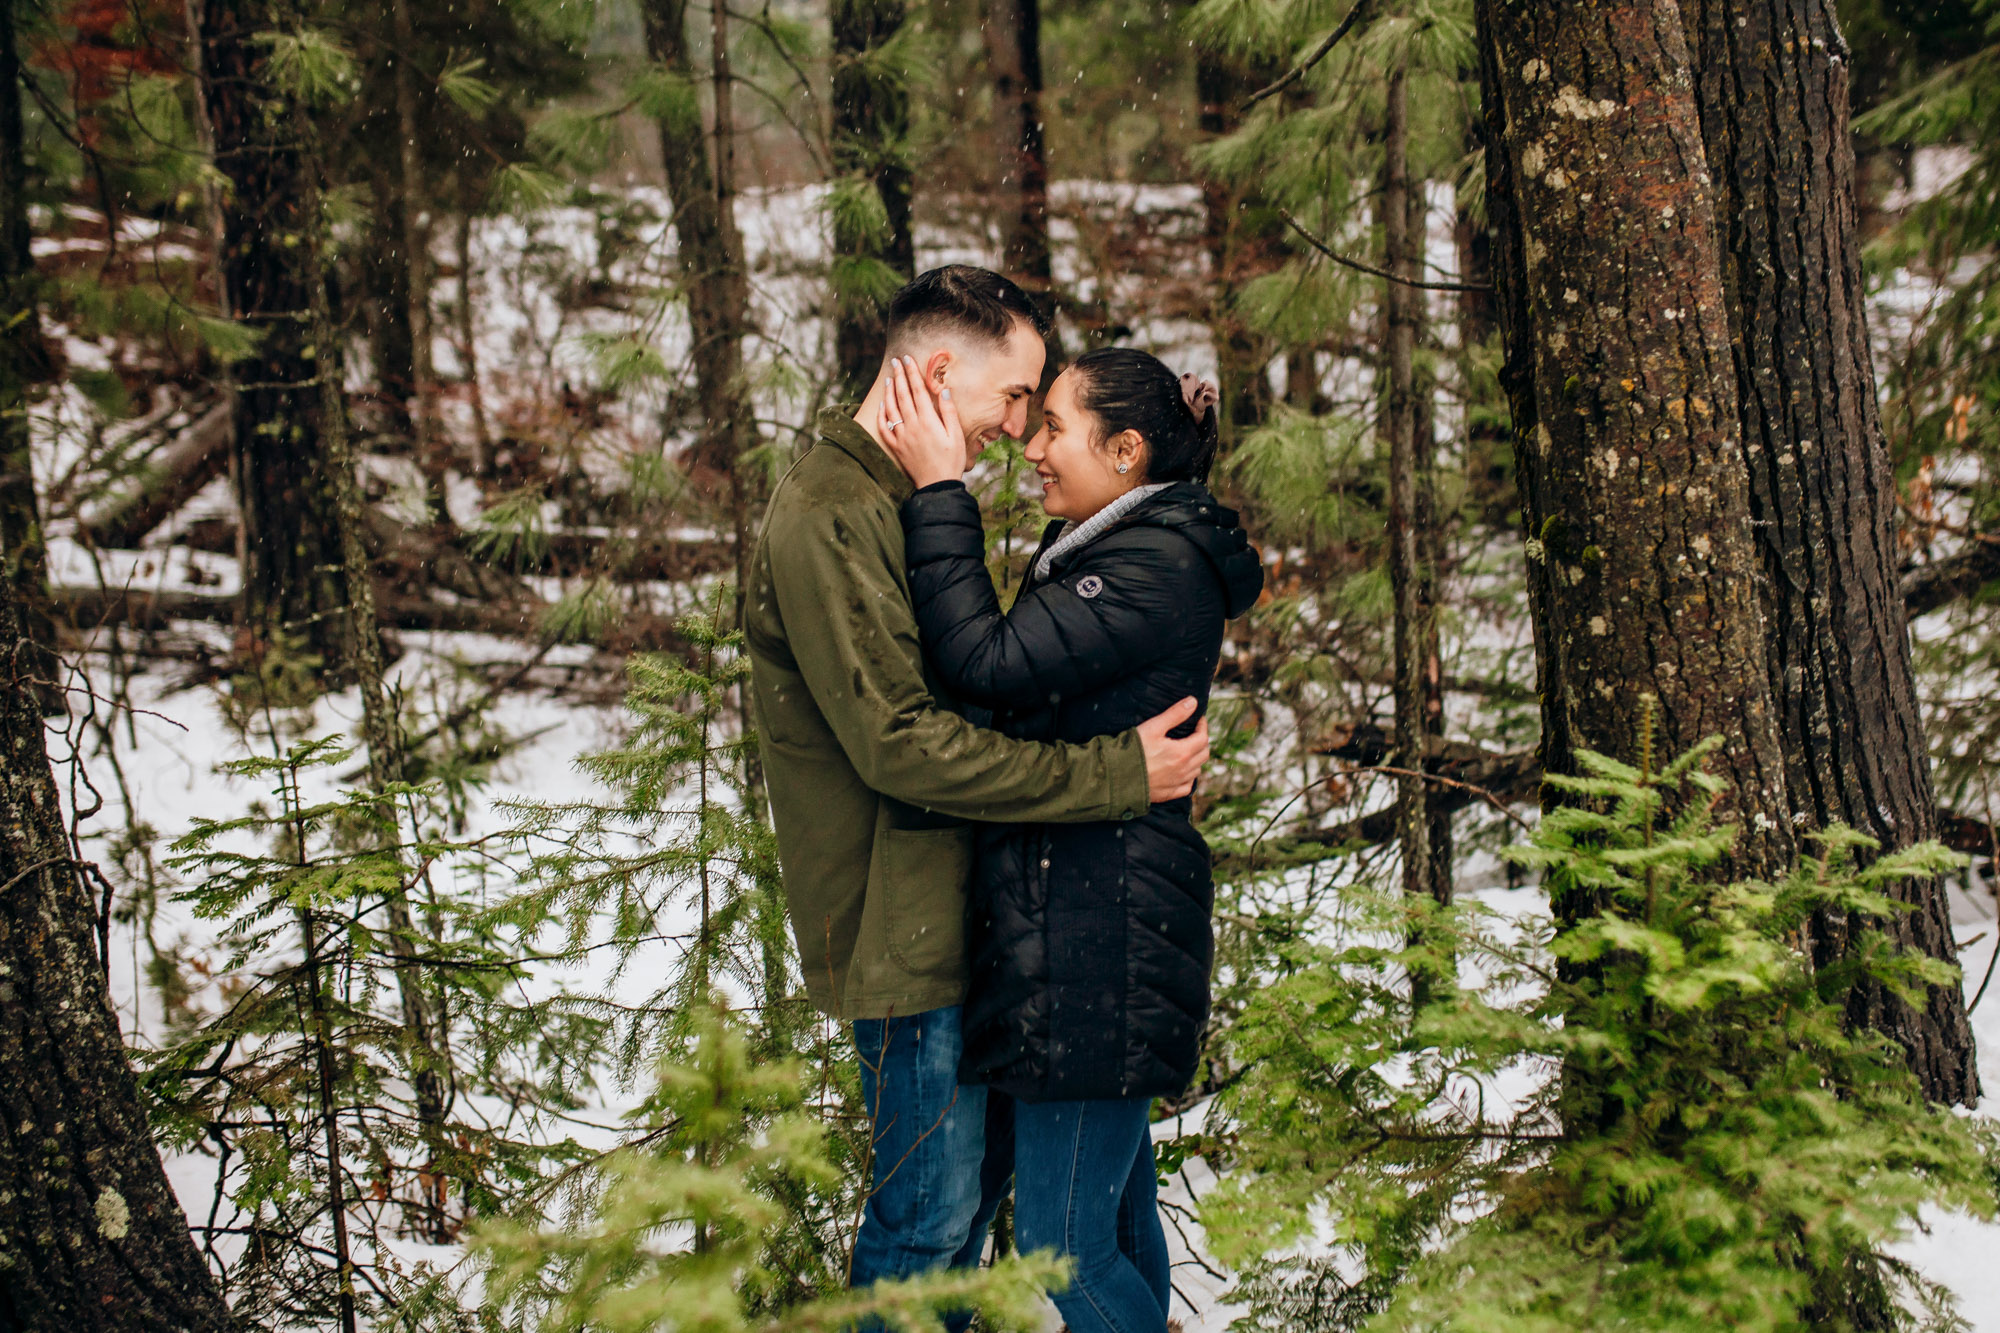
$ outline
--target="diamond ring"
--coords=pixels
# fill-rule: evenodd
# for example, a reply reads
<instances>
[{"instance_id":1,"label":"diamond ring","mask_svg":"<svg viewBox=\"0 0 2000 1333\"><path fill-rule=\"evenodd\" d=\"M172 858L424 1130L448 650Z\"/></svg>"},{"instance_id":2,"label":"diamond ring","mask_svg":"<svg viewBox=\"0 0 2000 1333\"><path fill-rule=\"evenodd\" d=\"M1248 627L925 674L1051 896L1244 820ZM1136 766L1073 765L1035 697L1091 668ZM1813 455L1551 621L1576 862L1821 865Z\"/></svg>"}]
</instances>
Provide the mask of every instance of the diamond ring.
<instances>
[{"instance_id":1,"label":"diamond ring","mask_svg":"<svg viewBox=\"0 0 2000 1333\"><path fill-rule=\"evenodd\" d=\"M903 423L901 419L889 419L884 423L891 428L899 427Z\"/></svg>"}]
</instances>

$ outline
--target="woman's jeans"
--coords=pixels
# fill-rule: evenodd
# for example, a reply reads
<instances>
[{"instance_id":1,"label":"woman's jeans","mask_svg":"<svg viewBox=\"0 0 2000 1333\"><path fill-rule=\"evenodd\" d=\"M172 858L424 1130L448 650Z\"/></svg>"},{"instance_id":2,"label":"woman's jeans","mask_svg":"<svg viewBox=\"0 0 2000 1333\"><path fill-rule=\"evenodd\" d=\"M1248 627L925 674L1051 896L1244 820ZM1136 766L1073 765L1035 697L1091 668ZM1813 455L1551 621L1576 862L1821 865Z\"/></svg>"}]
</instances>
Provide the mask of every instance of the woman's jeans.
<instances>
[{"instance_id":1,"label":"woman's jeans","mask_svg":"<svg viewBox=\"0 0 2000 1333\"><path fill-rule=\"evenodd\" d=\"M1050 1248L1073 1260L1072 1282L1053 1299L1072 1333L1164 1333L1170 1296L1170 1259L1158 1212L1156 1172L1149 1129L1150 1098L1015 1103L1016 1243L1022 1253Z\"/></svg>"},{"instance_id":2,"label":"woman's jeans","mask_svg":"<svg viewBox=\"0 0 2000 1333\"><path fill-rule=\"evenodd\" d=\"M853 1035L861 1070L862 1095L872 1124L873 1177L853 1252L849 1285L860 1289L884 1278L899 1278L945 1268L976 1266L1006 1185L1009 1162L986 1163L988 1089L958 1083L958 1065L964 1049L958 1005L887 1019L854 1021ZM946 1327L956 1333L971 1321L969 1312L947 1317ZM871 1319L862 1328L880 1328Z\"/></svg>"}]
</instances>

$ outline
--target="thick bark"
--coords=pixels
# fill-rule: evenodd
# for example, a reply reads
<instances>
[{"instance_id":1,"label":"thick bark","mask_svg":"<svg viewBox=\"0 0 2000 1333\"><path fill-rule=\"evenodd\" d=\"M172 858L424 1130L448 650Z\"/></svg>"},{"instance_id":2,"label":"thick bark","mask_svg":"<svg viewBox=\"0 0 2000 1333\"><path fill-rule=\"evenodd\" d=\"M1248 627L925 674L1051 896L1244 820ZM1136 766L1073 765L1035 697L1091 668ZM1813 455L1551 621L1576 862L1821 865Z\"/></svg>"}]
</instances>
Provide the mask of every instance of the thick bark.
<instances>
[{"instance_id":1,"label":"thick bark","mask_svg":"<svg viewBox=\"0 0 2000 1333\"><path fill-rule=\"evenodd\" d=\"M1055 314L1048 213L1048 172L1041 104L1044 89L1040 42L1040 0L988 0L984 35L992 86L996 161L1001 165L996 207L1000 223L1002 270L1023 287L1047 317Z\"/></svg>"},{"instance_id":2,"label":"thick bark","mask_svg":"<svg viewBox=\"0 0 2000 1333\"><path fill-rule=\"evenodd\" d=\"M29 629L35 680L52 683L55 675L54 632L47 608L46 550L32 471L28 404L31 387L48 377L47 357L38 317L37 278L31 254L31 236L27 208L28 174L23 140L22 67L19 58L17 0L0 0L0 560L5 560L0 575L13 583ZM56 704L51 684L37 688L45 702Z\"/></svg>"},{"instance_id":3,"label":"thick bark","mask_svg":"<svg viewBox=\"0 0 2000 1333\"><path fill-rule=\"evenodd\" d=\"M836 175L868 184L880 198L883 222L879 227L856 226L837 218L834 239L835 263L852 269L884 267L905 282L914 276L914 248L911 226L912 177L907 144L910 121L908 80L873 54L896 35L906 20L906 0L832 0L830 11L832 46L832 164ZM880 302L857 291L836 295L836 353L845 394L854 402L863 397L886 352L884 309Z\"/></svg>"},{"instance_id":4,"label":"thick bark","mask_svg":"<svg viewBox=\"0 0 2000 1333\"><path fill-rule=\"evenodd\" d=\"M1671 756L1717 733L1728 739L1710 765L1731 785L1724 816L1742 823L1735 868L1750 873L1782 873L1793 855L1780 727L1767 682L1745 461L1737 421L1715 204L1703 151L1689 54L1675 7L1647 0L1523 4L1515 0L1482 0L1478 7L1498 308L1507 346L1506 386L1513 414L1543 706L1545 766L1570 772L1581 747L1636 761L1643 695L1656 699L1658 752Z\"/></svg>"},{"instance_id":5,"label":"thick bark","mask_svg":"<svg viewBox=\"0 0 2000 1333\"><path fill-rule=\"evenodd\" d=\"M1441 720L1435 575L1430 507L1426 501L1431 450L1429 413L1420 411L1415 354L1422 313L1419 292L1402 282L1386 282L1382 431L1387 436L1389 569L1394 597L1393 643L1396 744L1392 765L1398 769L1398 835L1404 891L1449 903L1452 895L1448 814L1444 822L1444 846L1438 846L1438 824L1425 775ZM1409 133L1407 71L1400 66L1390 72L1386 97L1382 208L1384 269L1394 275L1416 278L1422 251L1420 184L1414 192L1408 174Z\"/></svg>"},{"instance_id":6,"label":"thick bark","mask_svg":"<svg viewBox=\"0 0 2000 1333\"><path fill-rule=\"evenodd\" d=\"M155 1148L96 953L94 910L72 859L34 694L20 680L38 670L13 585L0 583L0 724L7 749L0 835L0 1066L0 1199L0 1328L69 1333L123 1330L226 1330L234 1325L195 1246Z\"/></svg>"},{"instance_id":7,"label":"thick bark","mask_svg":"<svg viewBox=\"0 0 2000 1333\"><path fill-rule=\"evenodd\" d=\"M242 571L246 620L261 637L284 633L337 662L345 632L340 543L333 502L320 475L322 415L321 375L337 385L338 365L316 361L310 333L310 285L307 272L308 231L321 224L306 208L305 165L297 137L301 127L270 90L260 36L279 25L266 0L203 0L197 17L204 101L217 168L227 181L222 261L229 315L259 335L257 351L236 366L232 466L242 521Z\"/></svg>"},{"instance_id":8,"label":"thick bark","mask_svg":"<svg viewBox=\"0 0 2000 1333\"><path fill-rule=\"evenodd\" d=\"M1770 691L1782 729L1792 816L1805 829L1845 822L1894 850L1931 837L1938 831L1929 752L1916 693L1897 567L1896 487L1879 419L1859 258L1845 44L1829 0L1686 0L1705 149L1725 230L1723 270L1742 440L1748 465L1768 646ZM1935 987L1921 1013L1875 985L1862 985L1851 997L1849 1018L1897 1038L1932 1099L1973 1105L1979 1094L1972 1037L1958 986ZM1957 959L1943 881L1904 882L1890 891L1914 908L1892 926L1903 943L1949 962ZM1813 925L1812 951L1824 964L1850 947L1846 920L1824 916Z\"/></svg>"},{"instance_id":9,"label":"thick bark","mask_svg":"<svg viewBox=\"0 0 2000 1333\"><path fill-rule=\"evenodd\" d=\"M701 431L688 465L698 487L723 499L730 513L739 591L748 584L743 572L749 554L755 487L743 464L756 436L744 372L743 343L749 329L749 291L743 241L735 219L734 127L725 7L714 7L710 79L714 92L713 159L696 98L689 96L660 118L658 126L668 191L674 208L679 276L688 301ZM693 88L697 76L686 29L686 0L642 0L649 57Z\"/></svg>"}]
</instances>

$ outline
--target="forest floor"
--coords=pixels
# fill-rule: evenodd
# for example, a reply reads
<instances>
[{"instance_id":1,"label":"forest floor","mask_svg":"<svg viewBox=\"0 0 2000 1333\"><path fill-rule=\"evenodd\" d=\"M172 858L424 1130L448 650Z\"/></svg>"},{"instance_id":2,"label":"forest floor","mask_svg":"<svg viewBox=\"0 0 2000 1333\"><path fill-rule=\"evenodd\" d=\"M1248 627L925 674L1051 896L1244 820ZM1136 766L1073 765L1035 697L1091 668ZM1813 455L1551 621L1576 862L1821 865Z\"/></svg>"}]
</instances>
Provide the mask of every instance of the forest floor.
<instances>
[{"instance_id":1,"label":"forest floor","mask_svg":"<svg viewBox=\"0 0 2000 1333\"><path fill-rule=\"evenodd\" d=\"M221 765L243 753L210 687L184 688L171 667L153 667L133 677L130 728L121 726L119 745L137 818L172 838L199 817L226 817L267 796L258 783L222 772ZM507 802L581 800L606 795L575 765L579 757L617 741L626 723L617 703L581 703L553 688L506 693L496 704L492 721L521 744L497 763L490 783L475 794L467 812L469 835L500 826ZM2000 1266L1990 1261L2000 1242L2000 1226L1944 1216L1899 1247L1900 1254L1956 1291L1972 1328L2000 1333ZM1215 1177L1195 1158L1163 1194L1175 1262L1176 1313L1191 1333L1221 1333L1235 1313L1228 1301L1229 1276L1201 1252L1201 1234L1191 1209ZM190 1003L213 1008L231 984L214 927L164 895L149 926L152 941L199 984ZM519 644L462 634L412 634L395 672L413 691L470 663L519 660ZM114 928L112 987L126 1030L140 1045L159 1039L164 1015L142 980L149 948L135 923ZM1982 890L1952 893L1969 995L1977 989L2000 939L1993 898ZM621 1118L642 1090L605 1083L592 1106L563 1127L584 1143L610 1147L631 1132ZM207 1218L216 1185L216 1159L200 1152L170 1156L168 1170L192 1220ZM1973 1016L1980 1043L1986 1113L2000 1113L2000 1001L1990 991ZM537 983L587 994L636 990L645 980L613 977L607 969L543 973ZM310 734L352 733L358 725L358 701L352 692L323 699L311 719ZM1489 885L1465 889L1503 916L1542 908L1539 891ZM460 1250L383 1238L405 1263L455 1267ZM1156 1142L1200 1127L1204 1106L1155 1125ZM125 822L109 789L106 809L85 828L112 837ZM585 650L559 650L544 664L553 675L583 668Z\"/></svg>"}]
</instances>

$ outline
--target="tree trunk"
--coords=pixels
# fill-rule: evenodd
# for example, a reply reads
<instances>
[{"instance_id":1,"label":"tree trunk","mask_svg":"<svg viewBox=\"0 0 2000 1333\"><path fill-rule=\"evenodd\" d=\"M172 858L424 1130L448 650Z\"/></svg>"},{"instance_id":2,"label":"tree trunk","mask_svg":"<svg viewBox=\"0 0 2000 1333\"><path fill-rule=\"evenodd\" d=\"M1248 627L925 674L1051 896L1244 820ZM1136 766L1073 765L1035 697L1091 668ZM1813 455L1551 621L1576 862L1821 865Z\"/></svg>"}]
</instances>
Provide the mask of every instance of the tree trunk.
<instances>
[{"instance_id":1,"label":"tree trunk","mask_svg":"<svg viewBox=\"0 0 2000 1333\"><path fill-rule=\"evenodd\" d=\"M411 318L412 271L407 251L404 201L393 164L371 161L369 174L374 205L360 259L360 278L365 289L364 308L379 419L369 418L380 430L408 441L415 434L416 339Z\"/></svg>"},{"instance_id":2,"label":"tree trunk","mask_svg":"<svg viewBox=\"0 0 2000 1333\"><path fill-rule=\"evenodd\" d=\"M855 402L864 396L886 353L886 330L880 289L914 277L914 248L910 220L912 179L908 155L909 93L906 77L874 54L900 31L906 16L905 0L833 0L830 13L832 41L832 166L837 177L873 190L880 200L880 225L862 220L868 209L840 210L834 220L835 269L846 273L836 284L836 351L845 395Z\"/></svg>"},{"instance_id":3,"label":"tree trunk","mask_svg":"<svg viewBox=\"0 0 2000 1333\"><path fill-rule=\"evenodd\" d=\"M39 682L37 694L52 711L61 709L56 679L55 633L48 611L46 552L32 472L28 408L30 387L48 378L49 368L38 317L38 280L31 253L31 233L27 210L28 173L23 140L22 73L17 42L16 0L0 0L0 551L6 563L0 574L13 584L29 634L28 675Z\"/></svg>"},{"instance_id":4,"label":"tree trunk","mask_svg":"<svg viewBox=\"0 0 2000 1333\"><path fill-rule=\"evenodd\" d=\"M1210 311L1207 319L1216 349L1221 406L1221 440L1224 450L1267 418L1273 398L1266 369L1273 353L1266 340L1249 328L1235 308L1236 296L1251 280L1283 263L1285 227L1275 211L1248 189L1204 177L1204 245L1210 260ZM1231 133L1242 120L1238 109L1251 94L1269 83L1275 70L1267 66L1248 68L1206 49L1197 57L1196 84L1200 106L1199 125L1205 140Z\"/></svg>"},{"instance_id":5,"label":"tree trunk","mask_svg":"<svg viewBox=\"0 0 2000 1333\"><path fill-rule=\"evenodd\" d=\"M0 1328L68 1333L126 1330L228 1330L235 1326L189 1233L185 1216L164 1173L125 1053L95 945L94 911L73 864L35 697L21 679L39 670L12 582L0 581L0 728L5 728L4 823L0 823L0 1061L8 1072L0 1085L0 1250Z\"/></svg>"},{"instance_id":6,"label":"tree trunk","mask_svg":"<svg viewBox=\"0 0 2000 1333\"><path fill-rule=\"evenodd\" d=\"M988 0L984 36L993 88L995 158L1001 169L997 202L1001 236L1002 270L1025 290L1045 315L1053 320L1055 309L1048 213L1048 172L1041 104L1044 89L1040 44L1040 0ZM1051 348L1050 371L1056 369L1057 349Z\"/></svg>"},{"instance_id":7,"label":"tree trunk","mask_svg":"<svg viewBox=\"0 0 2000 1333\"><path fill-rule=\"evenodd\" d=\"M333 504L320 473L322 416L321 375L338 389L338 365L317 362L311 340L306 250L321 220L309 213L297 117L269 87L260 35L279 25L266 0L203 0L198 17L204 104L210 125L216 166L226 180L222 265L229 315L259 335L258 348L234 369L236 400L232 465L242 521L242 574L246 621L259 637L293 636L330 661L338 661L345 630L341 550Z\"/></svg>"},{"instance_id":8,"label":"tree trunk","mask_svg":"<svg viewBox=\"0 0 2000 1333\"><path fill-rule=\"evenodd\" d=\"M1714 734L1728 739L1710 765L1731 784L1724 815L1743 824L1734 869L1750 874L1782 874L1793 854L1780 728L1767 682L1746 469L1737 420L1714 199L1702 148L1689 53L1672 7L1645 0L1528 4L1481 0L1478 7L1496 285L1528 543L1528 577L1543 701L1545 767L1574 772L1577 748L1637 759L1642 695L1654 697L1660 753L1675 754Z\"/></svg>"},{"instance_id":9,"label":"tree trunk","mask_svg":"<svg viewBox=\"0 0 2000 1333\"><path fill-rule=\"evenodd\" d=\"M1748 466L1768 642L1770 690L1782 730L1793 820L1806 829L1841 821L1896 849L1936 836L1937 824L1928 747L1915 690L1897 566L1895 483L1879 419L1857 235L1854 161L1848 116L1847 54L1833 6L1825 0L1687 0L1703 135L1724 232L1724 291L1730 320L1738 415ZM1895 1037L1933 1100L1972 1105L1979 1095L1972 1036L1958 986L1936 987L1920 1012L1872 983L1852 995L1849 1018ZM1957 959L1943 881L1903 882L1889 891L1915 908L1890 926L1904 944L1950 962ZM1846 921L1826 916L1814 921L1812 951L1824 965L1850 946Z\"/></svg>"},{"instance_id":10,"label":"tree trunk","mask_svg":"<svg viewBox=\"0 0 2000 1333\"><path fill-rule=\"evenodd\" d=\"M410 353L407 410L415 430L418 457L427 460L426 473L442 475L441 461L429 461L434 411L431 401L435 380L432 362L428 236L422 220L422 169L419 161L418 138L420 134L414 77L411 65L417 42L407 0L388 0L394 44L392 55L397 147L397 206L393 217L399 227L398 248L402 272L402 300Z\"/></svg>"},{"instance_id":11,"label":"tree trunk","mask_svg":"<svg viewBox=\"0 0 2000 1333\"><path fill-rule=\"evenodd\" d=\"M352 451L343 388L332 375L318 378L319 464L332 507L339 548L338 576L342 594L342 656L359 685L370 788L379 795L404 778L403 746L395 711L387 695L370 564L363 537L365 515ZM418 933L410 910L407 879L386 895L385 902L419 1135L430 1158L419 1173L423 1193L410 1230L430 1243L447 1244L454 1238L445 1206L443 1161L450 1156L447 1079L450 1068L447 1018L425 985L419 952L432 944ZM306 331L317 364L337 364L337 344L328 308L326 278L317 227L299 245L308 301ZM316 154L306 154L300 179L302 213L315 220L322 212ZM319 972L317 961L309 962L317 989ZM332 1206L339 1205L336 1183ZM328 1168L337 1174L337 1157Z\"/></svg>"},{"instance_id":12,"label":"tree trunk","mask_svg":"<svg viewBox=\"0 0 2000 1333\"><path fill-rule=\"evenodd\" d=\"M696 387L703 425L689 464L698 489L721 497L730 510L739 596L748 583L743 572L750 553L755 484L744 468L744 458L757 438L744 374L743 341L749 330L749 291L743 241L734 216L734 131L725 8L715 7L711 75L716 113L713 163L694 88L698 77L686 33L686 0L642 0L649 56L688 85L690 95L659 119L658 127L677 240L676 259L689 308Z\"/></svg>"},{"instance_id":13,"label":"tree trunk","mask_svg":"<svg viewBox=\"0 0 2000 1333\"><path fill-rule=\"evenodd\" d=\"M1434 569L1430 560L1429 505L1424 503L1431 449L1419 430L1429 430L1429 414L1419 412L1414 353L1422 312L1419 290L1399 281L1386 282L1382 429L1387 438L1389 567L1394 598L1393 626L1395 745L1392 757L1398 794L1397 823L1404 892L1449 903L1452 893L1449 852L1434 845L1435 821L1426 777L1440 716L1432 707L1438 660ZM1408 172L1409 126L1406 68L1391 70L1387 86L1381 207L1385 271L1415 279L1422 252L1422 235L1411 226L1423 213L1414 203Z\"/></svg>"}]
</instances>

